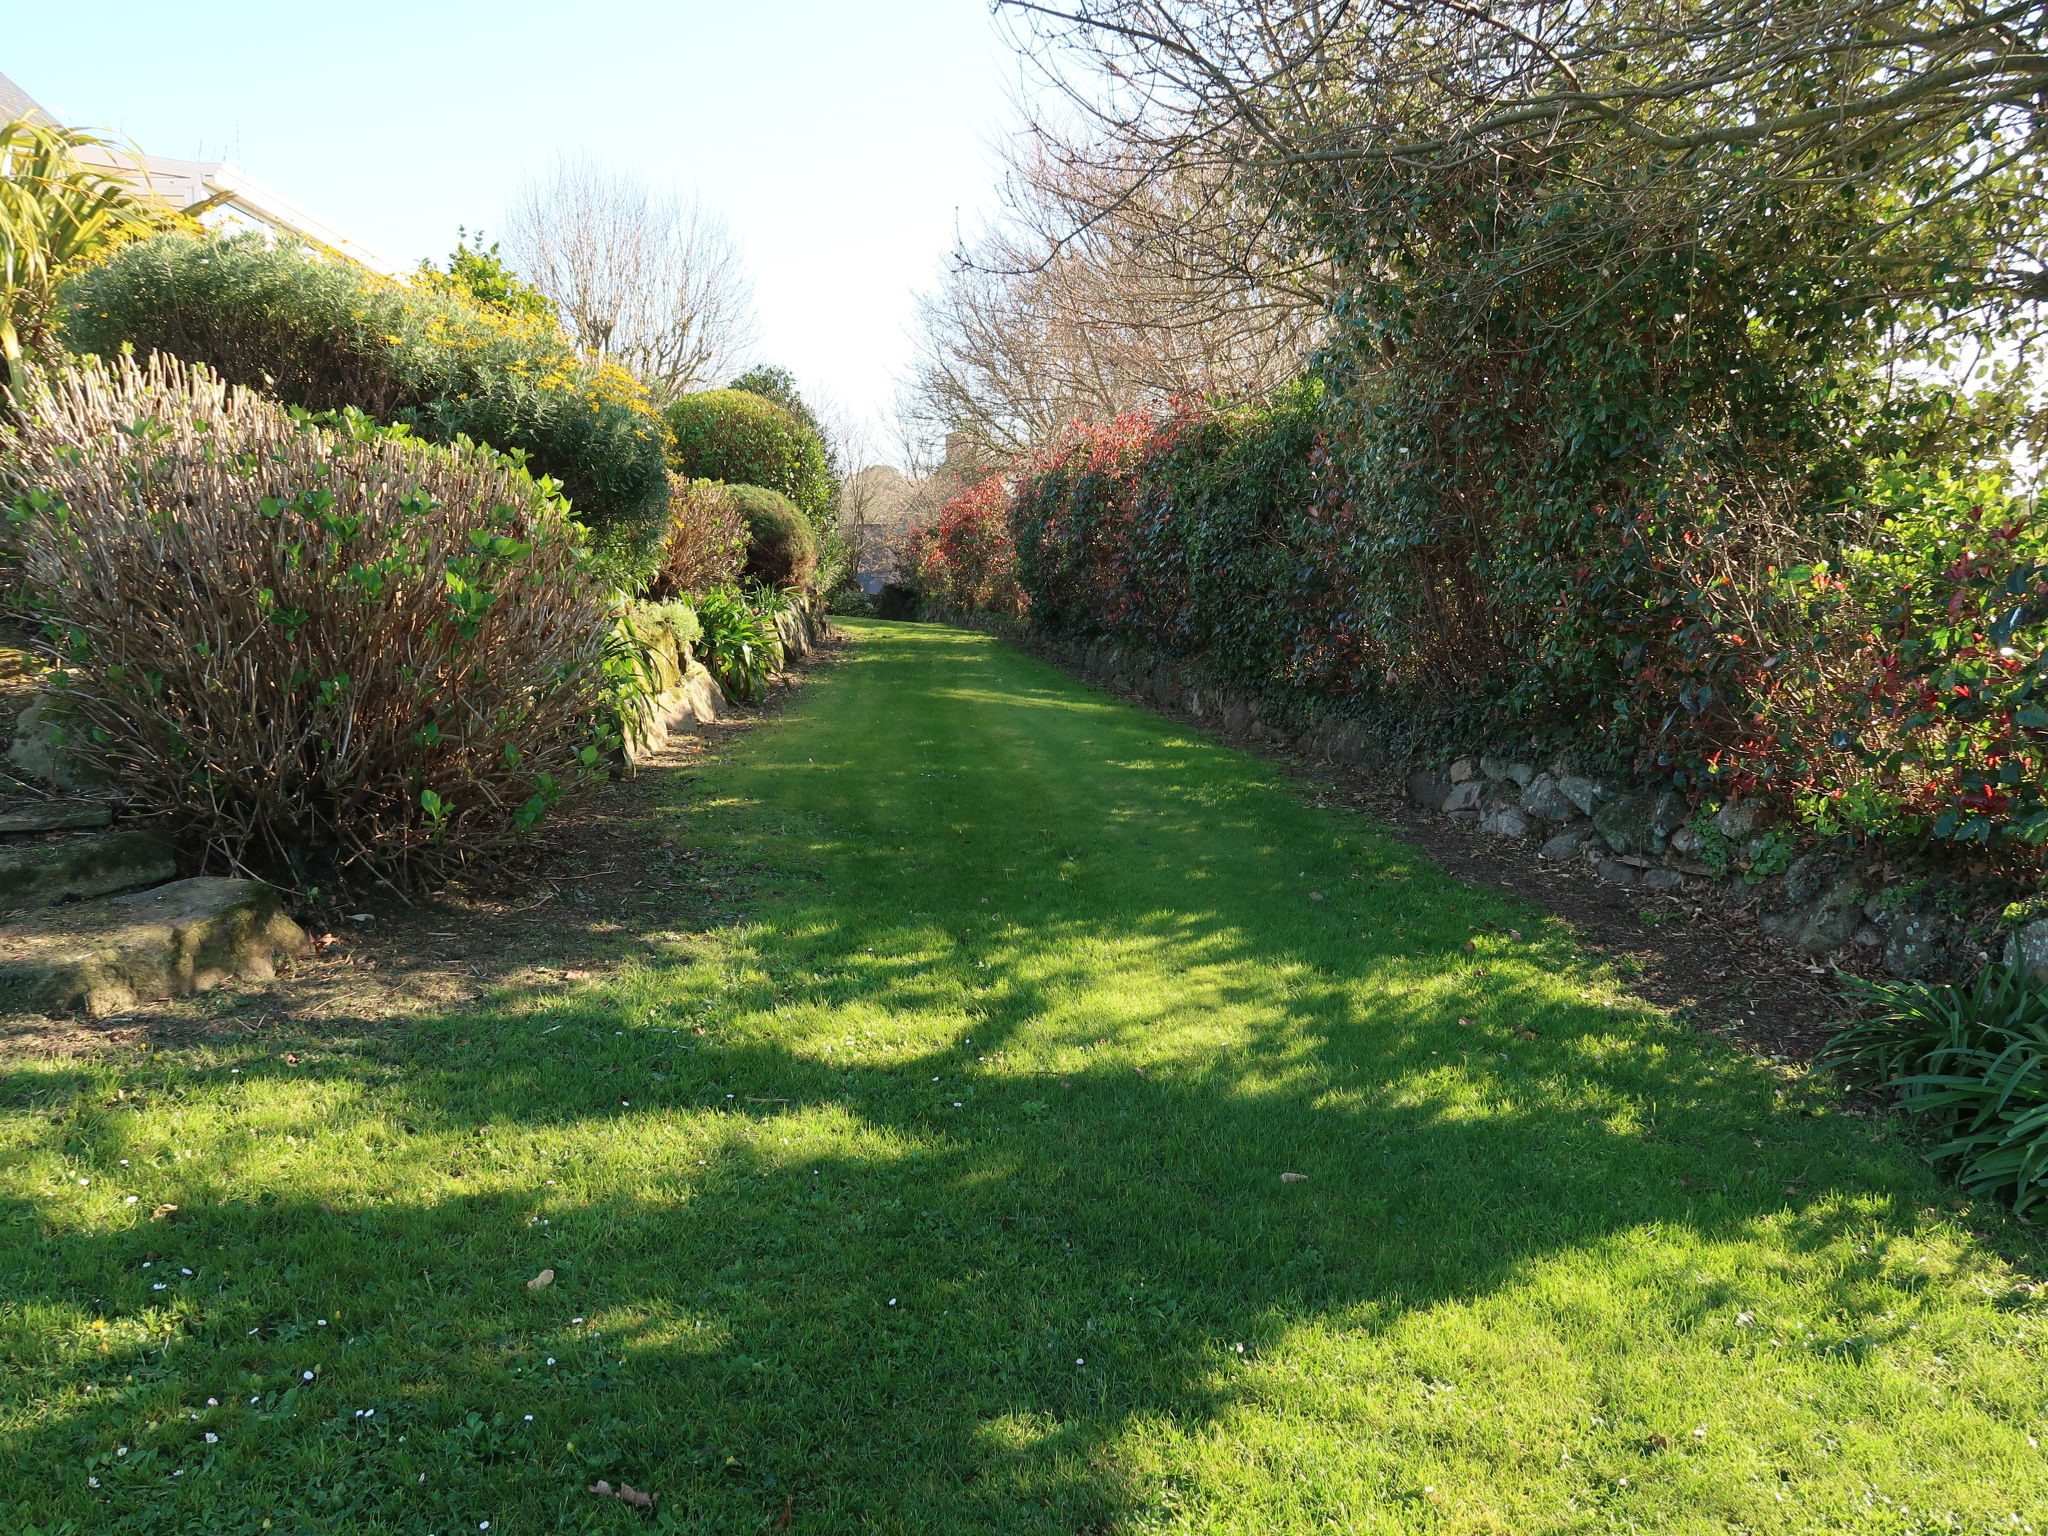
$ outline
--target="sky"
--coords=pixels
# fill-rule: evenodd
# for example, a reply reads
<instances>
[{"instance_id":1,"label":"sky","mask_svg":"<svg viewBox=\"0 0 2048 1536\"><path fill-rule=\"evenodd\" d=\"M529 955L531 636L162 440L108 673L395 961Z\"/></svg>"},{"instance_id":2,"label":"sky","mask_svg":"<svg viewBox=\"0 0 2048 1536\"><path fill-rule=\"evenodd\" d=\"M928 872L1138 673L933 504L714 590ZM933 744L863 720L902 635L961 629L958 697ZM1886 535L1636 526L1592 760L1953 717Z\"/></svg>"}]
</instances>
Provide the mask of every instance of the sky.
<instances>
[{"instance_id":1,"label":"sky","mask_svg":"<svg viewBox=\"0 0 2048 1536\"><path fill-rule=\"evenodd\" d=\"M157 156L228 161L369 249L407 267L452 248L458 226L491 231L527 180L543 177L561 156L587 154L660 190L698 196L737 236L752 274L761 336L757 360L790 368L802 385L870 423L877 457L890 458L887 423L910 353L915 291L937 281L956 238L990 210L999 137L1009 130L1017 67L981 0L354 0L340 8L281 5L275 0L100 0L78 7L0 5L0 70L66 123L117 131Z\"/></svg>"}]
</instances>

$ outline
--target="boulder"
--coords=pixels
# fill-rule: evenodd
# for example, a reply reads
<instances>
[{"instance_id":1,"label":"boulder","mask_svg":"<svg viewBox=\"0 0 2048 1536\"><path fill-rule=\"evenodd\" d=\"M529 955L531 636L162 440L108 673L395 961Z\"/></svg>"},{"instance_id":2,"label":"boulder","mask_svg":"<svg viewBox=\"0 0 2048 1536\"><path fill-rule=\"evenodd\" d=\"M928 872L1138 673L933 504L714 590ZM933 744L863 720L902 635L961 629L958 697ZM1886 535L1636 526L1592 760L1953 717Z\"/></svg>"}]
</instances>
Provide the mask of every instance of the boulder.
<instances>
[{"instance_id":1,"label":"boulder","mask_svg":"<svg viewBox=\"0 0 2048 1536\"><path fill-rule=\"evenodd\" d=\"M1593 874L1604 882L1617 885L1635 885L1642 877L1642 872L1633 865L1606 858L1596 858L1592 864Z\"/></svg>"},{"instance_id":2,"label":"boulder","mask_svg":"<svg viewBox=\"0 0 2048 1536\"><path fill-rule=\"evenodd\" d=\"M87 905L63 908L0 931L0 971L40 1009L104 1016L146 1002L207 990L231 978L258 980L274 975L278 962L305 954L310 948L304 930L283 914L278 892L260 882L214 877L199 877Z\"/></svg>"},{"instance_id":3,"label":"boulder","mask_svg":"<svg viewBox=\"0 0 2048 1536\"><path fill-rule=\"evenodd\" d=\"M1594 815L1594 824L1616 852L1641 856L1662 853L1672 834L1684 826L1690 810L1683 796L1671 790L1653 793L1645 792L1623 793L1605 802Z\"/></svg>"},{"instance_id":4,"label":"boulder","mask_svg":"<svg viewBox=\"0 0 2048 1536\"><path fill-rule=\"evenodd\" d=\"M1612 795L1609 790L1590 778L1576 773L1560 772L1555 775L1559 789L1580 814L1591 815Z\"/></svg>"},{"instance_id":5,"label":"boulder","mask_svg":"<svg viewBox=\"0 0 2048 1536\"><path fill-rule=\"evenodd\" d=\"M176 872L171 848L155 836L141 831L118 831L83 837L0 848L0 909L45 906L66 900L88 898L167 880Z\"/></svg>"},{"instance_id":6,"label":"boulder","mask_svg":"<svg viewBox=\"0 0 2048 1536\"><path fill-rule=\"evenodd\" d=\"M19 715L8 761L20 772L63 790L105 788L113 782L109 776L79 759L75 744L83 727L76 721L70 703L57 695L39 695Z\"/></svg>"},{"instance_id":7,"label":"boulder","mask_svg":"<svg viewBox=\"0 0 2048 1536\"><path fill-rule=\"evenodd\" d=\"M1570 820L1579 813L1578 807L1564 792L1556 776L1547 771L1535 776L1527 785L1520 798L1520 807L1527 814L1544 821L1558 823Z\"/></svg>"},{"instance_id":8,"label":"boulder","mask_svg":"<svg viewBox=\"0 0 2048 1536\"><path fill-rule=\"evenodd\" d=\"M1560 861L1570 859L1578 855L1593 835L1591 824L1582 823L1558 832L1544 843L1539 851L1539 858L1550 861Z\"/></svg>"},{"instance_id":9,"label":"boulder","mask_svg":"<svg viewBox=\"0 0 2048 1536\"><path fill-rule=\"evenodd\" d=\"M1735 841L1741 841L1767 829L1772 819L1771 808L1763 802L1752 800L1735 800L1722 805L1717 811L1714 818L1715 827L1723 836Z\"/></svg>"},{"instance_id":10,"label":"boulder","mask_svg":"<svg viewBox=\"0 0 2048 1536\"><path fill-rule=\"evenodd\" d=\"M1861 882L1852 876L1844 876L1835 880L1812 906L1795 942L1802 949L1811 954L1823 954L1850 942L1863 920L1862 908L1867 894Z\"/></svg>"},{"instance_id":11,"label":"boulder","mask_svg":"<svg viewBox=\"0 0 2048 1536\"><path fill-rule=\"evenodd\" d=\"M2048 984L2048 918L2028 923L2014 931L2007 943L2004 956L2006 963L2025 969L2034 982ZM1888 948L1887 963L1892 958ZM1899 931L1903 933L1903 922Z\"/></svg>"},{"instance_id":12,"label":"boulder","mask_svg":"<svg viewBox=\"0 0 2048 1536\"><path fill-rule=\"evenodd\" d=\"M1508 781L1512 779L1512 769L1514 765L1508 759L1483 754L1479 759L1479 770L1481 775L1491 780L1500 781Z\"/></svg>"},{"instance_id":13,"label":"boulder","mask_svg":"<svg viewBox=\"0 0 2048 1536\"><path fill-rule=\"evenodd\" d=\"M1490 811L1481 817L1479 824L1482 831L1501 837L1518 838L1525 836L1530 828L1530 821L1522 812L1511 806L1503 806Z\"/></svg>"},{"instance_id":14,"label":"boulder","mask_svg":"<svg viewBox=\"0 0 2048 1536\"><path fill-rule=\"evenodd\" d=\"M1452 783L1461 784L1473 780L1479 773L1478 761L1470 756L1453 761L1447 774Z\"/></svg>"},{"instance_id":15,"label":"boulder","mask_svg":"<svg viewBox=\"0 0 2048 1536\"><path fill-rule=\"evenodd\" d=\"M1454 786L1446 779L1426 770L1409 775L1406 786L1408 795L1418 805L1433 811L1442 811Z\"/></svg>"},{"instance_id":16,"label":"boulder","mask_svg":"<svg viewBox=\"0 0 2048 1536\"><path fill-rule=\"evenodd\" d=\"M1685 878L1680 872L1671 868L1650 868L1642 874L1641 883L1646 890L1665 891L1677 889L1683 886Z\"/></svg>"},{"instance_id":17,"label":"boulder","mask_svg":"<svg viewBox=\"0 0 2048 1536\"><path fill-rule=\"evenodd\" d=\"M1602 804L1593 816L1594 825L1611 848L1620 854L1649 852L1655 841L1655 797L1646 793L1627 793L1615 797Z\"/></svg>"},{"instance_id":18,"label":"boulder","mask_svg":"<svg viewBox=\"0 0 2048 1536\"><path fill-rule=\"evenodd\" d=\"M112 807L104 801L76 801L72 802L53 802L0 813L0 834L19 834L104 827L111 824L113 814Z\"/></svg>"},{"instance_id":19,"label":"boulder","mask_svg":"<svg viewBox=\"0 0 2048 1536\"><path fill-rule=\"evenodd\" d=\"M1882 963L1889 974L1905 978L1919 977L1932 969L1943 953L1949 936L1949 923L1937 913L1901 913L1892 923L1885 940ZM2048 980L2048 931L2039 936L2034 948L2043 968L2027 967L2037 980ZM2014 962L2013 947L2009 942L2007 959ZM2040 926L2048 930L2048 922Z\"/></svg>"},{"instance_id":20,"label":"boulder","mask_svg":"<svg viewBox=\"0 0 2048 1536\"><path fill-rule=\"evenodd\" d=\"M1441 808L1448 813L1470 810L1476 811L1486 787L1485 781L1469 777L1462 781L1454 781L1451 789Z\"/></svg>"}]
</instances>

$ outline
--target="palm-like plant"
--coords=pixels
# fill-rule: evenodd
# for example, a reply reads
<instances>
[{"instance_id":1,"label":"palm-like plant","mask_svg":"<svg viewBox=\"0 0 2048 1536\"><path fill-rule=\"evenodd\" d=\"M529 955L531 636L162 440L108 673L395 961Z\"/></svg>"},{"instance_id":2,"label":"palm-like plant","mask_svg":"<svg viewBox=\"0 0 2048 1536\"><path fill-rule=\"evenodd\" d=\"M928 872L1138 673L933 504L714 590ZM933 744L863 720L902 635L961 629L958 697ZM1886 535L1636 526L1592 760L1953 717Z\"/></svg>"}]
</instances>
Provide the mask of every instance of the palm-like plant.
<instances>
[{"instance_id":1,"label":"palm-like plant","mask_svg":"<svg viewBox=\"0 0 2048 1536\"><path fill-rule=\"evenodd\" d=\"M178 220L170 207L141 193L110 170L84 162L79 150L109 147L104 140L83 132L22 118L0 125L0 383L10 387L18 380L25 357L45 345L58 290L63 280L113 247Z\"/></svg>"},{"instance_id":2,"label":"palm-like plant","mask_svg":"<svg viewBox=\"0 0 2048 1536\"><path fill-rule=\"evenodd\" d=\"M1820 1062L1870 1076L1896 1095L1900 1106L1947 1137L1928 1157L1953 1164L1958 1180L1975 1194L2007 1200L2021 1216L2048 1197L2048 994L2020 967L1993 965L1968 986L1860 982L1852 985L1875 1008L1872 1016L1837 1033Z\"/></svg>"}]
</instances>

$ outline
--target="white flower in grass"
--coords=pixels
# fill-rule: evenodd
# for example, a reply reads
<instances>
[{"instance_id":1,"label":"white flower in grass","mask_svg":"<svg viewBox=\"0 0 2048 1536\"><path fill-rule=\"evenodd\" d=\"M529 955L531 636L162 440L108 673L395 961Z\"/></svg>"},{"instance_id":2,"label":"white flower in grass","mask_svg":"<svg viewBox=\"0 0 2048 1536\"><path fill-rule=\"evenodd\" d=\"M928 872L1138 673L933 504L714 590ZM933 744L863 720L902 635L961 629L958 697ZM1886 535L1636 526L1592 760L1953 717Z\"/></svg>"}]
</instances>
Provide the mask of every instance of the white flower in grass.
<instances>
[{"instance_id":1,"label":"white flower in grass","mask_svg":"<svg viewBox=\"0 0 2048 1536\"><path fill-rule=\"evenodd\" d=\"M210 1444L218 1443L219 1436L215 1433L211 1432L207 1432L204 1436L205 1443Z\"/></svg>"}]
</instances>

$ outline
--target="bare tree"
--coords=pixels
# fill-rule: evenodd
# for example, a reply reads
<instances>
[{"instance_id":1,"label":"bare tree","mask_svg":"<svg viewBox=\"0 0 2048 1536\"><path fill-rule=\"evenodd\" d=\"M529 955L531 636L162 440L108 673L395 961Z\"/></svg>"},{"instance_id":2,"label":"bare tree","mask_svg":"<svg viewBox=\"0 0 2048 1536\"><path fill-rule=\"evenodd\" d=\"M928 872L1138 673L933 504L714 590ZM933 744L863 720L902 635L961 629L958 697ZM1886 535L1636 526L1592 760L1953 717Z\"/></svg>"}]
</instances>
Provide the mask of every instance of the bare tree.
<instances>
[{"instance_id":1,"label":"bare tree","mask_svg":"<svg viewBox=\"0 0 2048 1536\"><path fill-rule=\"evenodd\" d=\"M1328 290L1327 262L1293 249L1267 209L1243 197L1229 177L1189 168L1158 175L1118 162L1112 145L1084 157L1040 137L1014 156L1006 177L1004 214L979 240L959 252L944 285L922 300L920 345L908 413L957 462L964 448L986 463L1009 462L1075 419L1102 419L1190 395L1258 393L1295 374L1319 334Z\"/></svg>"},{"instance_id":2,"label":"bare tree","mask_svg":"<svg viewBox=\"0 0 2048 1536\"><path fill-rule=\"evenodd\" d=\"M1988 219L1956 249L1954 210L2032 191L2048 126L2040 107L2048 85L2048 0L1293 0L999 0L1048 88L1087 127L1054 140L1077 165L1109 164L1147 181L1194 172L1240 178L1328 228L1388 185L1460 194L1570 185L1600 217L1572 220L1548 249L1527 247L1524 264L1573 260L1620 229L1735 227L1745 218L1783 222L1787 199L1816 202L1882 182L1913 189L1889 219L1872 219L1841 252L1845 265L1973 267L1978 283L2027 300L2048 294L2035 230ZM1411 261L1415 250L1383 232L1344 257L1356 268ZM1924 262L1910 243L1924 229L1948 248Z\"/></svg>"},{"instance_id":3,"label":"bare tree","mask_svg":"<svg viewBox=\"0 0 2048 1536\"><path fill-rule=\"evenodd\" d=\"M507 218L508 242L522 274L553 301L574 342L585 355L615 361L641 380L660 401L725 378L754 340L751 290L737 246L722 223L694 201L666 197L587 158L564 159L546 179L529 184Z\"/></svg>"}]
</instances>

